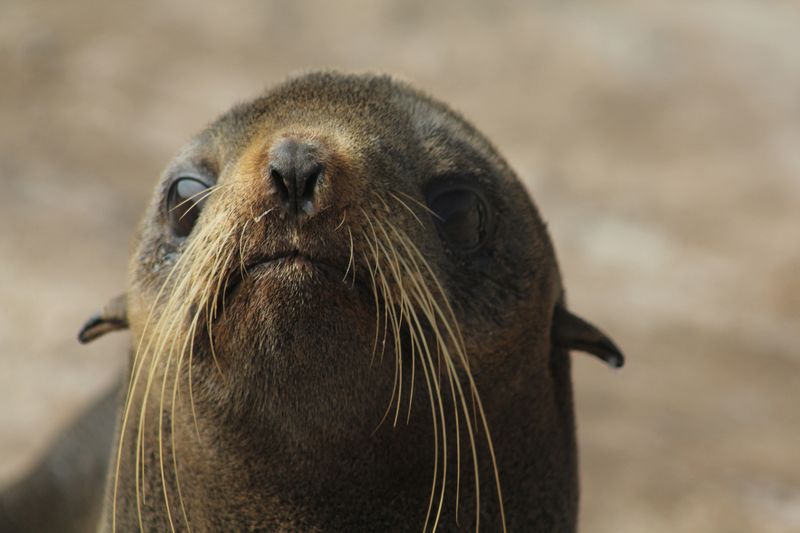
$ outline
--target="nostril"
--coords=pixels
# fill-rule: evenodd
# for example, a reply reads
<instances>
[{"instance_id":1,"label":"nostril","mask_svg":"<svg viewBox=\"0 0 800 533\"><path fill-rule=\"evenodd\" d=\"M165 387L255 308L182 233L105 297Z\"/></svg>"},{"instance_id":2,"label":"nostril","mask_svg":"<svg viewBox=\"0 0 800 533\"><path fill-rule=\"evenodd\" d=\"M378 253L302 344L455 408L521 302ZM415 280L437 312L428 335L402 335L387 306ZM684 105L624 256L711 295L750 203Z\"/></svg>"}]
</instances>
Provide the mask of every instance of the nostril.
<instances>
[{"instance_id":1,"label":"nostril","mask_svg":"<svg viewBox=\"0 0 800 533\"><path fill-rule=\"evenodd\" d=\"M270 167L269 175L275 189L283 202L288 202L290 193L289 189L283 176L278 170L273 167Z\"/></svg>"},{"instance_id":2,"label":"nostril","mask_svg":"<svg viewBox=\"0 0 800 533\"><path fill-rule=\"evenodd\" d=\"M313 198L317 186L324 169L323 165L319 164L314 167L309 173L308 177L306 178L301 197L304 200L310 200Z\"/></svg>"}]
</instances>

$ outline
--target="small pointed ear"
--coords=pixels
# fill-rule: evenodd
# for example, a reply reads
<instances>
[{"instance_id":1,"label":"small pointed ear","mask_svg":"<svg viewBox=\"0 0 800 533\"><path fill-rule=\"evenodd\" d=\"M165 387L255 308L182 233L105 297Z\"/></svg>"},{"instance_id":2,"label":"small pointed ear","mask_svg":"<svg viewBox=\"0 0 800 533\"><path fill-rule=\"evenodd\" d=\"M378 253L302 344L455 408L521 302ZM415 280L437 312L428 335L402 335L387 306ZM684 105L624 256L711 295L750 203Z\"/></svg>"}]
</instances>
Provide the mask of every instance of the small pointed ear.
<instances>
[{"instance_id":1,"label":"small pointed ear","mask_svg":"<svg viewBox=\"0 0 800 533\"><path fill-rule=\"evenodd\" d=\"M127 311L127 299L124 293L110 300L102 310L88 319L79 332L78 339L81 343L86 344L109 332L128 328Z\"/></svg>"},{"instance_id":2,"label":"small pointed ear","mask_svg":"<svg viewBox=\"0 0 800 533\"><path fill-rule=\"evenodd\" d=\"M557 305L553 319L553 339L555 344L568 350L579 350L592 354L606 362L610 367L617 368L622 367L624 363L624 357L620 349L601 330L570 312L562 306Z\"/></svg>"}]
</instances>

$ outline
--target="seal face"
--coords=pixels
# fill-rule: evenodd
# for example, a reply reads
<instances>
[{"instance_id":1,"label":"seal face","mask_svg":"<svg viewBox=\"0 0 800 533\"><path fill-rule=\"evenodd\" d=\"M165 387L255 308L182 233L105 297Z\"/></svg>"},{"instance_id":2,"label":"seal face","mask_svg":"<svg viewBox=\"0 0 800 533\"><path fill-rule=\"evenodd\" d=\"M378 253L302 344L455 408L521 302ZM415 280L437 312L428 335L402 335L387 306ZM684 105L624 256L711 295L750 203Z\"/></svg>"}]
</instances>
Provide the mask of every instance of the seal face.
<instances>
[{"instance_id":1,"label":"seal face","mask_svg":"<svg viewBox=\"0 0 800 533\"><path fill-rule=\"evenodd\" d=\"M134 338L125 399L120 408L118 442L111 456L103 530L298 531L447 531L454 530L573 531L576 523L577 479L568 349L579 348L621 364L621 355L605 335L566 311L557 263L544 224L512 170L479 132L446 106L389 77L316 73L291 80L253 101L233 108L187 145L161 177L136 239L123 318L116 300L111 311L93 318L81 334L85 341L118 325L130 325Z\"/></svg>"}]
</instances>

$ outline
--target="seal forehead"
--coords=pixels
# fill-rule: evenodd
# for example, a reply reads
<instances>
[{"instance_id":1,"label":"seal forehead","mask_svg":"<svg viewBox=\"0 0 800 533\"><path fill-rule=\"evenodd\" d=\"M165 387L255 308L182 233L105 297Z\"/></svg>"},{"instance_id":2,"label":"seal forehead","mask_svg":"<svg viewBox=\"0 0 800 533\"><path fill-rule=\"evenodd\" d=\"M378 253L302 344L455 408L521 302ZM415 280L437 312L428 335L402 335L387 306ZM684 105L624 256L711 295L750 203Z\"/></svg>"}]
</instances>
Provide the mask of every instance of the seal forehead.
<instances>
[{"instance_id":1,"label":"seal forehead","mask_svg":"<svg viewBox=\"0 0 800 533\"><path fill-rule=\"evenodd\" d=\"M394 127L400 117L397 109L393 104L393 95L402 87L388 76L354 75L338 75L331 73L317 73L290 80L269 90L260 97L235 107L225 114L213 125L211 129L221 129L228 133L233 132L251 134L266 122L279 126L299 122L338 125L348 125L353 128L360 126L377 127L391 123Z\"/></svg>"},{"instance_id":2,"label":"seal forehead","mask_svg":"<svg viewBox=\"0 0 800 533\"><path fill-rule=\"evenodd\" d=\"M297 124L335 129L347 129L363 136L362 141L395 141L416 135L424 135L432 131L434 125L443 128L457 117L443 105L403 83L386 76L362 75L341 75L330 73L316 73L290 80L270 90L260 97L235 107L218 119L210 128L229 143L233 137L246 144L246 138L262 131L264 127L279 128Z\"/></svg>"}]
</instances>

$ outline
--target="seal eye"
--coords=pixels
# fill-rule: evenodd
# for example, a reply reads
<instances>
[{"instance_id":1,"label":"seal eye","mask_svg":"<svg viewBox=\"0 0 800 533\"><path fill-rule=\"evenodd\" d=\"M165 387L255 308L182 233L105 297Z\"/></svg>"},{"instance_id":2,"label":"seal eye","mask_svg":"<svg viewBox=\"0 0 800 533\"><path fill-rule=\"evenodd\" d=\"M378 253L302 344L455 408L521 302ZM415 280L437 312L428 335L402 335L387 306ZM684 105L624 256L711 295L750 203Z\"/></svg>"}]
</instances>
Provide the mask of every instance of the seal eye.
<instances>
[{"instance_id":1,"label":"seal eye","mask_svg":"<svg viewBox=\"0 0 800 533\"><path fill-rule=\"evenodd\" d=\"M488 223L488 216L486 204L478 193L468 188L456 187L439 192L429 200L429 207L433 212L441 234L448 242L464 252L474 252L483 244L487 233Z\"/></svg>"},{"instance_id":2,"label":"seal eye","mask_svg":"<svg viewBox=\"0 0 800 533\"><path fill-rule=\"evenodd\" d=\"M205 201L204 193L209 187L197 178L189 177L180 177L171 184L167 197L167 209L169 224L174 235L181 238L189 235L196 223Z\"/></svg>"}]
</instances>

